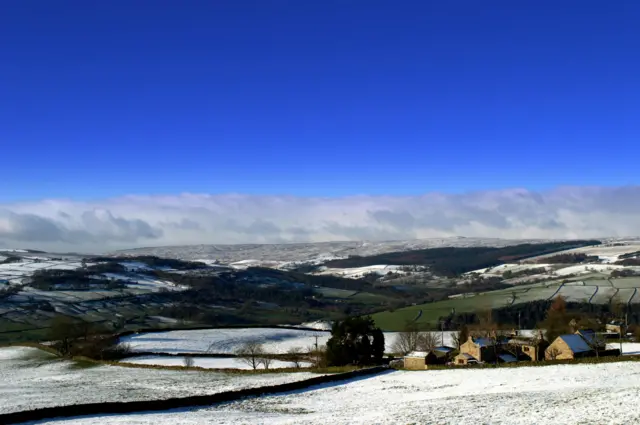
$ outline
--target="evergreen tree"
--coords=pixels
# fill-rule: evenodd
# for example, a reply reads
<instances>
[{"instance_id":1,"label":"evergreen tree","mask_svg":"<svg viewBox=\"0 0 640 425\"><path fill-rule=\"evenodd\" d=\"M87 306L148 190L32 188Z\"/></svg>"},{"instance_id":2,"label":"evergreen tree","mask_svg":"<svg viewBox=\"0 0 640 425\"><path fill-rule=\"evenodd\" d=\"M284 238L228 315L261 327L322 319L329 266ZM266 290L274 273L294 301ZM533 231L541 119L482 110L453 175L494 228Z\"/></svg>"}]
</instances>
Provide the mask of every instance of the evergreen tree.
<instances>
[{"instance_id":1,"label":"evergreen tree","mask_svg":"<svg viewBox=\"0 0 640 425\"><path fill-rule=\"evenodd\" d=\"M368 365L381 362L384 352L384 336L379 328L375 327L375 323L371 317L350 317L342 321L335 322L332 328L332 335L327 344L327 362L329 366L341 366L350 364L359 365Z\"/></svg>"}]
</instances>

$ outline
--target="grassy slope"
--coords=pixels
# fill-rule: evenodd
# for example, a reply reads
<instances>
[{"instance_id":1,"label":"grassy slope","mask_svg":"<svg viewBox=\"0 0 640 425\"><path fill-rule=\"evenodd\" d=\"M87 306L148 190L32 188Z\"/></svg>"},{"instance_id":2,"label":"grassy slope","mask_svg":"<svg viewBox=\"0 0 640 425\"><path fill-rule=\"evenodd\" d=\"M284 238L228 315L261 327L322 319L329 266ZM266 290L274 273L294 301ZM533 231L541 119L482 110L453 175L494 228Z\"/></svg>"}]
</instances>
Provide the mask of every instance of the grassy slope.
<instances>
[{"instance_id":1,"label":"grassy slope","mask_svg":"<svg viewBox=\"0 0 640 425\"><path fill-rule=\"evenodd\" d=\"M407 321L413 321L420 327L424 329L438 328L438 317L447 316L454 308L457 313L468 312L475 312L487 309L492 309L539 300L547 299L555 294L557 290L570 301L588 301L589 295L594 293L596 286L609 290L611 286L610 281L600 279L591 281L585 281L583 286L573 284L565 285L560 290L561 282L551 282L543 284L522 285L507 289L492 291L465 298L455 298L437 302L413 306L392 311L386 311L373 315L377 325L384 331L398 331L402 330ZM612 279L613 286L623 288L637 287L640 293L640 278L633 278ZM600 304L609 302L610 298L600 296L593 299L593 303ZM631 299L631 303L640 303L640 294ZM630 296L632 289L625 292L625 296ZM616 292L608 291L607 293L612 295Z\"/></svg>"}]
</instances>

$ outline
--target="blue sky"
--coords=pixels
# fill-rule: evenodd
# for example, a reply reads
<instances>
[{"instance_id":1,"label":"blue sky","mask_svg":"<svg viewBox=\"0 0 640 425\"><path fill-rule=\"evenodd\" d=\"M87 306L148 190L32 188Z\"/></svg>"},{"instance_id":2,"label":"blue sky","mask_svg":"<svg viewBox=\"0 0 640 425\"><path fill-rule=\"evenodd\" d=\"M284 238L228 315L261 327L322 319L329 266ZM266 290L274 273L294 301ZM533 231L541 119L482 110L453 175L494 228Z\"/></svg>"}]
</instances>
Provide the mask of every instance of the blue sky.
<instances>
[{"instance_id":1,"label":"blue sky","mask_svg":"<svg viewBox=\"0 0 640 425\"><path fill-rule=\"evenodd\" d=\"M413 195L428 192L462 192L517 187L540 190L563 185L636 185L640 102L640 3L635 1L359 1L197 1L115 0L106 2L6 0L0 3L0 137L2 168L0 203L50 198L95 199L132 194L210 193L283 194L332 197L359 194Z\"/></svg>"}]
</instances>

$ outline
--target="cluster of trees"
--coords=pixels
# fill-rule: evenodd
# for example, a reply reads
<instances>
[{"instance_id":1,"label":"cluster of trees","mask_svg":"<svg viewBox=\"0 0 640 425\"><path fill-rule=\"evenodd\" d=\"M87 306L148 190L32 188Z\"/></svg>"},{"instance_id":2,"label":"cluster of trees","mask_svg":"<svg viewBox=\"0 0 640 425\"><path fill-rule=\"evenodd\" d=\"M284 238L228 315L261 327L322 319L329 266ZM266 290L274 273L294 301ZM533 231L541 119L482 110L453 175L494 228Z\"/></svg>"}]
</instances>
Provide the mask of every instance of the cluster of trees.
<instances>
[{"instance_id":1,"label":"cluster of trees","mask_svg":"<svg viewBox=\"0 0 640 425\"><path fill-rule=\"evenodd\" d=\"M538 268L533 268L516 271L508 270L503 273L502 276L505 279L509 279L526 276L530 276L538 274L542 274L546 273L546 267L536 267Z\"/></svg>"},{"instance_id":2,"label":"cluster of trees","mask_svg":"<svg viewBox=\"0 0 640 425\"><path fill-rule=\"evenodd\" d=\"M18 293L22 289L21 286L15 285L10 285L0 289L0 299L7 298Z\"/></svg>"},{"instance_id":3,"label":"cluster of trees","mask_svg":"<svg viewBox=\"0 0 640 425\"><path fill-rule=\"evenodd\" d=\"M544 258L539 260L540 263L559 264L576 264L588 262L599 262L599 256L590 256L583 253L567 253L565 254L560 254Z\"/></svg>"},{"instance_id":4,"label":"cluster of trees","mask_svg":"<svg viewBox=\"0 0 640 425\"><path fill-rule=\"evenodd\" d=\"M523 244L501 248L483 247L455 248L451 247L409 251L403 252L395 252L365 257L355 256L345 259L328 261L324 264L329 267L345 268L369 266L379 264L406 265L418 265L427 266L437 275L452 277L477 269L495 266L505 262L518 260L584 246L598 245L602 243L597 240L582 240L578 241L557 242L537 244Z\"/></svg>"},{"instance_id":5,"label":"cluster of trees","mask_svg":"<svg viewBox=\"0 0 640 425\"><path fill-rule=\"evenodd\" d=\"M109 289L118 289L123 288L127 285L124 281L118 280L97 279L90 277L97 272L92 267L84 269L70 270L46 269L38 270L31 276L29 285L40 290L55 290L58 286L63 285L65 289L69 288L79 290L94 289L98 287Z\"/></svg>"},{"instance_id":6,"label":"cluster of trees","mask_svg":"<svg viewBox=\"0 0 640 425\"><path fill-rule=\"evenodd\" d=\"M610 274L611 278L629 277L636 276L640 275L640 273L639 273L632 269L614 269Z\"/></svg>"},{"instance_id":7,"label":"cluster of trees","mask_svg":"<svg viewBox=\"0 0 640 425\"><path fill-rule=\"evenodd\" d=\"M2 260L0 260L0 264L7 264L20 262L23 260L19 257L15 256L9 256Z\"/></svg>"},{"instance_id":8,"label":"cluster of trees","mask_svg":"<svg viewBox=\"0 0 640 425\"><path fill-rule=\"evenodd\" d=\"M326 350L326 359L327 365L332 366L357 365L359 366L377 364L382 363L385 345L384 335L380 329L375 324L371 317L350 317L342 321L338 321L333 324L331 333L331 337L327 343Z\"/></svg>"},{"instance_id":9,"label":"cluster of trees","mask_svg":"<svg viewBox=\"0 0 640 425\"><path fill-rule=\"evenodd\" d=\"M618 265L629 266L640 266L640 258L626 258L615 262L614 264Z\"/></svg>"},{"instance_id":10,"label":"cluster of trees","mask_svg":"<svg viewBox=\"0 0 640 425\"><path fill-rule=\"evenodd\" d=\"M152 256L143 255L143 256L111 257L94 257L86 260L90 262L116 263L127 262L140 262L152 268L169 268L177 270L186 270L202 268L207 268L208 266L202 262L179 260L180 259L163 258Z\"/></svg>"},{"instance_id":11,"label":"cluster of trees","mask_svg":"<svg viewBox=\"0 0 640 425\"><path fill-rule=\"evenodd\" d=\"M405 326L403 331L397 333L396 338L392 347L394 353L405 355L413 351L422 351L427 352L431 351L437 346L442 345L443 341L431 332L420 332L414 323L407 323Z\"/></svg>"},{"instance_id":12,"label":"cluster of trees","mask_svg":"<svg viewBox=\"0 0 640 425\"><path fill-rule=\"evenodd\" d=\"M48 335L48 339L53 342L52 346L61 356L69 358L79 356L95 359L108 360L112 360L119 359L128 355L131 349L125 344L119 344L118 337L105 327L98 324L87 322L77 318L62 315L58 315L52 319Z\"/></svg>"}]
</instances>

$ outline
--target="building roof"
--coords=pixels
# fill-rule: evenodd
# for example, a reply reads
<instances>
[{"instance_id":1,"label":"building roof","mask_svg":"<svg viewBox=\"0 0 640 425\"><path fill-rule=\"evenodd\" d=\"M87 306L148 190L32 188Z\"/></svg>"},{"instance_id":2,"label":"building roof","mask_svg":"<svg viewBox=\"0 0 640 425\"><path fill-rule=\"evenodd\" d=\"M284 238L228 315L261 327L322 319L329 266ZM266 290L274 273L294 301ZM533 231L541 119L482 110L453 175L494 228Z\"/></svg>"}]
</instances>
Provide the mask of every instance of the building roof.
<instances>
[{"instance_id":1,"label":"building roof","mask_svg":"<svg viewBox=\"0 0 640 425\"><path fill-rule=\"evenodd\" d=\"M490 338L475 338L474 340L473 338L473 342L481 347L486 347L495 345L494 344L494 340Z\"/></svg>"},{"instance_id":2,"label":"building roof","mask_svg":"<svg viewBox=\"0 0 640 425\"><path fill-rule=\"evenodd\" d=\"M509 345L510 344L519 345L525 345L536 346L540 344L541 340L536 338L522 337L516 337L508 340Z\"/></svg>"},{"instance_id":3,"label":"building roof","mask_svg":"<svg viewBox=\"0 0 640 425\"><path fill-rule=\"evenodd\" d=\"M516 362L518 361L516 357L510 354L500 354L498 357L504 362Z\"/></svg>"},{"instance_id":4,"label":"building roof","mask_svg":"<svg viewBox=\"0 0 640 425\"><path fill-rule=\"evenodd\" d=\"M575 333L579 335L590 345L602 345L602 341L598 341L597 336L595 331L588 329L586 330L580 330Z\"/></svg>"},{"instance_id":5,"label":"building roof","mask_svg":"<svg viewBox=\"0 0 640 425\"><path fill-rule=\"evenodd\" d=\"M441 352L448 353L455 350L455 348L447 346L438 346L433 349L433 351L437 351Z\"/></svg>"},{"instance_id":6,"label":"building roof","mask_svg":"<svg viewBox=\"0 0 640 425\"><path fill-rule=\"evenodd\" d=\"M428 354L427 352L421 351L414 351L409 353L404 357L415 358L425 358Z\"/></svg>"},{"instance_id":7,"label":"building roof","mask_svg":"<svg viewBox=\"0 0 640 425\"><path fill-rule=\"evenodd\" d=\"M582 336L577 334L565 334L567 335L562 335L558 337L565 342L574 353L592 351L591 347L590 347Z\"/></svg>"},{"instance_id":8,"label":"building roof","mask_svg":"<svg viewBox=\"0 0 640 425\"><path fill-rule=\"evenodd\" d=\"M456 357L463 357L467 359L468 360L476 360L475 357L474 357L467 353L461 353Z\"/></svg>"}]
</instances>

